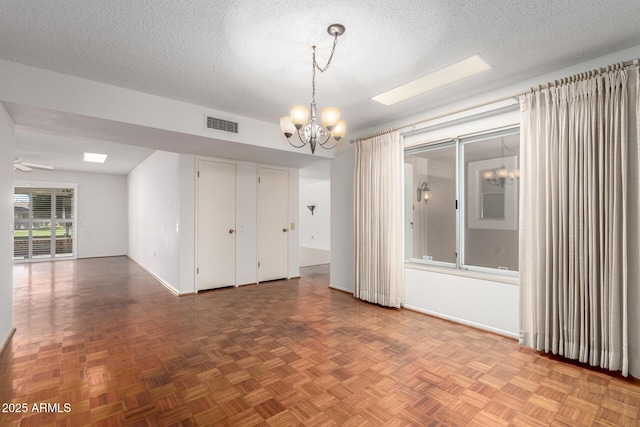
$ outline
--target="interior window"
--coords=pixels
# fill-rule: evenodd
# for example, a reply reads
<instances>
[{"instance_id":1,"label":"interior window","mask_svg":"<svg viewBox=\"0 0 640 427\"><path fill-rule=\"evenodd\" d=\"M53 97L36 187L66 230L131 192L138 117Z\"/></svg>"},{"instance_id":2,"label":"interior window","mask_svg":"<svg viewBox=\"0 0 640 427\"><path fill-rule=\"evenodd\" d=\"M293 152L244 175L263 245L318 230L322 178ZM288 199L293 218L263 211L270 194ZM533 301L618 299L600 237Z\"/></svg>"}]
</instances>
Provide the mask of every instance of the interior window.
<instances>
[{"instance_id":1,"label":"interior window","mask_svg":"<svg viewBox=\"0 0 640 427\"><path fill-rule=\"evenodd\" d=\"M452 142L411 152L405 155L405 176L407 193L405 211L408 215L406 227L406 250L407 258L416 260L450 264L456 265L456 148Z\"/></svg>"},{"instance_id":2,"label":"interior window","mask_svg":"<svg viewBox=\"0 0 640 427\"><path fill-rule=\"evenodd\" d=\"M518 271L518 202L519 176L519 132L503 135L482 137L467 141L461 140L464 162L464 179L463 184L465 191L463 265L476 266L496 269Z\"/></svg>"},{"instance_id":3,"label":"interior window","mask_svg":"<svg viewBox=\"0 0 640 427\"><path fill-rule=\"evenodd\" d=\"M520 173L519 168L519 133L517 127L434 144L408 148L405 153L405 258L411 262L434 264L473 270L488 270L505 274L517 274L519 246L518 237L518 197Z\"/></svg>"}]
</instances>

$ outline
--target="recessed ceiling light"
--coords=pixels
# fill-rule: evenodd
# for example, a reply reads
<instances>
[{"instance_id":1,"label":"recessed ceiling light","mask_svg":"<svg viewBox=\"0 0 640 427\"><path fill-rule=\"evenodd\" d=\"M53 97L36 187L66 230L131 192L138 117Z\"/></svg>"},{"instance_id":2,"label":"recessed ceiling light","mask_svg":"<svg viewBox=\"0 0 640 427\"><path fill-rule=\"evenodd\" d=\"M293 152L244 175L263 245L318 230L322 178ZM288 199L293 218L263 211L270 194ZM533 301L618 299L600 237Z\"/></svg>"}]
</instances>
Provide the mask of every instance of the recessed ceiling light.
<instances>
[{"instance_id":1,"label":"recessed ceiling light","mask_svg":"<svg viewBox=\"0 0 640 427\"><path fill-rule=\"evenodd\" d=\"M104 163L107 157L107 154L89 153L85 152L84 155L84 161L87 162Z\"/></svg>"},{"instance_id":2,"label":"recessed ceiling light","mask_svg":"<svg viewBox=\"0 0 640 427\"><path fill-rule=\"evenodd\" d=\"M478 54L449 66L410 82L373 97L371 99L387 106L394 104L463 79L491 68Z\"/></svg>"}]
</instances>

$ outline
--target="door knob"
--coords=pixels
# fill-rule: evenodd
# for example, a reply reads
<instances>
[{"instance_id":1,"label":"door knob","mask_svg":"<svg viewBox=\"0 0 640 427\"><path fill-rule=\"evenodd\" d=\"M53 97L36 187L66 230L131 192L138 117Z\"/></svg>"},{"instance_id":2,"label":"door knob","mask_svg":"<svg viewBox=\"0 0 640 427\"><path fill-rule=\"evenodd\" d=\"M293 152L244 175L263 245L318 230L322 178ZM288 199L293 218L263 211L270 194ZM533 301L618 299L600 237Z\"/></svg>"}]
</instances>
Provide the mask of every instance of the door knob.
<instances>
[{"instance_id":1,"label":"door knob","mask_svg":"<svg viewBox=\"0 0 640 427\"><path fill-rule=\"evenodd\" d=\"M229 234L232 234L236 231L234 229L229 229Z\"/></svg>"},{"instance_id":2,"label":"door knob","mask_svg":"<svg viewBox=\"0 0 640 427\"><path fill-rule=\"evenodd\" d=\"M287 228L283 228L282 231L284 232L288 232L288 229Z\"/></svg>"}]
</instances>

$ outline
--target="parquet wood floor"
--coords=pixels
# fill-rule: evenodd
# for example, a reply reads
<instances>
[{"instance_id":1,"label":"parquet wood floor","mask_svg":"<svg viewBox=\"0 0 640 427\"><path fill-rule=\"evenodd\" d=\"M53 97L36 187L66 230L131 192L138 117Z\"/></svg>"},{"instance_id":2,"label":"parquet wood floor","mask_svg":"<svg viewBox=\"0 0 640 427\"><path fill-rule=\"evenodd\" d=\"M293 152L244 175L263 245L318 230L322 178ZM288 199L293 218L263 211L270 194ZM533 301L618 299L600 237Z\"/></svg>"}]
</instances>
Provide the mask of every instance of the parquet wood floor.
<instances>
[{"instance_id":1,"label":"parquet wood floor","mask_svg":"<svg viewBox=\"0 0 640 427\"><path fill-rule=\"evenodd\" d=\"M213 291L176 298L133 262L123 257L15 265L15 335L0 360L0 401L4 405L27 403L28 412L0 413L0 425L40 426L197 426L331 426L405 426L544 426L639 426L640 383L556 360L518 346L516 341L406 310L383 309L357 300L345 293L328 289L327 267L305 269L303 278ZM60 403L60 412L34 411L33 404Z\"/></svg>"}]
</instances>

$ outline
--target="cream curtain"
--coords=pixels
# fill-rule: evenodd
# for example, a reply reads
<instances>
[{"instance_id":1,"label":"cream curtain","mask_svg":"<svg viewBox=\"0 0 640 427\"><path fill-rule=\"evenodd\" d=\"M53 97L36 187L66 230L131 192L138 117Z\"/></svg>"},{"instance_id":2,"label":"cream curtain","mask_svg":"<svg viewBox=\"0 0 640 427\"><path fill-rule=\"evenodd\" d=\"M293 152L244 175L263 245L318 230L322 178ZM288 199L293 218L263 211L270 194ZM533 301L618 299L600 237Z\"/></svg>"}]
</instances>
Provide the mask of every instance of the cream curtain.
<instances>
[{"instance_id":1,"label":"cream curtain","mask_svg":"<svg viewBox=\"0 0 640 427\"><path fill-rule=\"evenodd\" d=\"M533 91L521 98L521 144L520 255L520 343L538 350L560 355L609 370L620 370L625 375L640 376L639 324L638 225L638 75L637 66L628 71L619 65L607 70L574 77L541 90Z\"/></svg>"},{"instance_id":2,"label":"cream curtain","mask_svg":"<svg viewBox=\"0 0 640 427\"><path fill-rule=\"evenodd\" d=\"M404 188L402 167L403 163L403 150L398 131L356 142L355 190L356 249L356 279L354 295L363 300L385 306L400 308L403 299L404 281L403 258L403 194Z\"/></svg>"}]
</instances>

